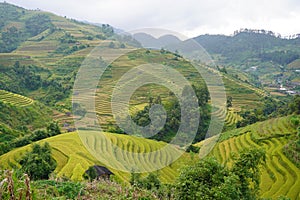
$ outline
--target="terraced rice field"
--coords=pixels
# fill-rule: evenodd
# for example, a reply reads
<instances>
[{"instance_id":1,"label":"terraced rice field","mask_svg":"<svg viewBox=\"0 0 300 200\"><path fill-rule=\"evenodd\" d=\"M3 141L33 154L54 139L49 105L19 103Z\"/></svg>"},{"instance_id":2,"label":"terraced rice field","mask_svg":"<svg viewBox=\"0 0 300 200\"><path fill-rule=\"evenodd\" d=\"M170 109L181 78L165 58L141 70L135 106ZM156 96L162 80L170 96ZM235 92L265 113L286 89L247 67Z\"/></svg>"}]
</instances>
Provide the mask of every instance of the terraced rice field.
<instances>
[{"instance_id":1,"label":"terraced rice field","mask_svg":"<svg viewBox=\"0 0 300 200\"><path fill-rule=\"evenodd\" d=\"M242 120L242 118L238 113L233 110L229 110L227 113L225 120L227 126L231 126L235 125L238 121Z\"/></svg>"},{"instance_id":2,"label":"terraced rice field","mask_svg":"<svg viewBox=\"0 0 300 200\"><path fill-rule=\"evenodd\" d=\"M144 158L135 153L145 153L154 151L166 145L165 143L141 138L115 134L103 133L105 136L105 140L96 140L95 137L96 132L90 132L88 131L79 137L77 133L67 133L39 141L38 143L42 144L47 141L51 146L53 150L52 154L58 164L55 173L60 177L65 176L70 178L73 180L81 180L82 176L89 166L97 164L106 166L94 157L94 152L90 153L84 146L83 142L92 147L92 151L105 152L106 155L113 155L117 154L126 161L131 162L148 170L149 163L157 163L157 165L165 165L171 157L171 154L167 153L149 154L156 156L151 156ZM189 154L184 153L182 157L173 163L158 171L162 182L173 182L179 173L178 169L184 165L189 163L191 159ZM30 145L13 150L6 154L0 156L0 168L9 168L14 165L18 165L17 161L26 151L30 150ZM120 179L124 181L129 181L130 176L130 172L122 172L108 166L109 169ZM107 145L108 140L124 150L123 152L117 151L111 146ZM113 163L113 159L108 161ZM120 165L120 169L124 167Z\"/></svg>"},{"instance_id":3,"label":"terraced rice field","mask_svg":"<svg viewBox=\"0 0 300 200\"><path fill-rule=\"evenodd\" d=\"M283 195L295 200L300 199L300 169L295 166L282 152L282 148L288 141L291 134L296 134L295 130L289 122L289 117L279 118L271 119L267 121L254 124L247 127L224 133L224 135L219 139L221 140L214 148L210 155L216 157L221 162L226 165L231 166L232 162L232 153L236 153L240 150L247 148L256 148L263 147L266 151L266 155L267 157L265 165L261 167L261 196L266 198L269 197L276 198Z\"/></svg>"},{"instance_id":4,"label":"terraced rice field","mask_svg":"<svg viewBox=\"0 0 300 200\"><path fill-rule=\"evenodd\" d=\"M224 107L222 108L217 108L214 110L213 110L212 114L220 120L224 120L226 126L234 126L238 121L242 120L242 117L233 109L225 110L228 109Z\"/></svg>"},{"instance_id":5,"label":"terraced rice field","mask_svg":"<svg viewBox=\"0 0 300 200\"><path fill-rule=\"evenodd\" d=\"M260 101L261 97L268 96L267 92L259 88L253 86L242 81L238 80L235 79L227 75L223 74L221 74L225 88L227 96L231 96L233 99L233 107L235 110L239 110L244 107L247 107L247 109L252 108L254 108L260 105ZM217 70L210 68L204 67L206 68L214 73L216 73L220 74Z\"/></svg>"},{"instance_id":6,"label":"terraced rice field","mask_svg":"<svg viewBox=\"0 0 300 200\"><path fill-rule=\"evenodd\" d=\"M224 76L224 79L226 79L230 81L232 81L241 86L250 90L254 91L257 95L262 96L262 97L267 96L267 93L263 90L259 88L257 88L249 84L239 81L233 79L227 76Z\"/></svg>"},{"instance_id":7,"label":"terraced rice field","mask_svg":"<svg viewBox=\"0 0 300 200\"><path fill-rule=\"evenodd\" d=\"M24 107L32 104L34 101L31 99L21 95L12 93L4 90L0 90L0 101L17 106Z\"/></svg>"},{"instance_id":8,"label":"terraced rice field","mask_svg":"<svg viewBox=\"0 0 300 200\"><path fill-rule=\"evenodd\" d=\"M287 66L287 69L291 70L300 69L300 59L298 59L294 61Z\"/></svg>"},{"instance_id":9,"label":"terraced rice field","mask_svg":"<svg viewBox=\"0 0 300 200\"><path fill-rule=\"evenodd\" d=\"M96 111L101 125L104 127L108 124L115 121L112 119L111 102L111 98L112 92L116 83L122 76L125 72L138 65L145 63L146 60L151 60L152 54L147 56L137 51L134 56L136 56L134 60L131 60L130 56L125 56L121 57L113 63L113 67L105 72L100 81L98 90L96 96ZM227 95L233 97L233 106L235 107L226 114L225 107L213 113L220 118L224 118L227 126L234 126L242 118L235 112L246 106L252 108L257 107L260 103L260 98L265 95L264 91L246 84L247 83L239 83L227 77L224 77L224 81ZM147 98L145 98L145 94L154 96L160 94L163 100L169 98L167 89L158 86L148 85L136 91L132 97L130 103L130 113L134 113L138 109L134 109L140 104L142 105L147 102ZM192 76L195 72L195 70L187 66L183 67L177 67L173 67L190 80L190 82L199 82L200 79ZM156 57L161 59L168 63L171 59L170 55L165 55L167 58L159 58L162 57L158 52L152 52ZM175 65L173 61L168 65ZM179 61L177 65L183 63Z\"/></svg>"},{"instance_id":10,"label":"terraced rice field","mask_svg":"<svg viewBox=\"0 0 300 200\"><path fill-rule=\"evenodd\" d=\"M261 104L260 100L262 96L266 96L265 95L264 91L261 90L253 87L244 83L240 83L224 76L223 80L225 85L226 93L227 96L231 96L233 98L232 102L233 106L236 110L240 110L240 109L245 107L248 109L255 108Z\"/></svg>"},{"instance_id":11,"label":"terraced rice field","mask_svg":"<svg viewBox=\"0 0 300 200\"><path fill-rule=\"evenodd\" d=\"M76 52L68 56L79 57L86 56L90 51L94 47L98 45L98 43L104 41L94 37L94 40L88 40L87 37L90 36L101 35L102 33L99 27L94 26L86 24L76 22L76 21L67 19L63 17L56 16L50 13L46 13L42 11L40 12L49 16L53 22L54 26L58 29L53 32L49 30L49 29L31 38L24 42L12 53L8 54L8 56L15 57L17 56L23 59L0 59L6 66L13 65L16 60L20 61L21 64L27 65L34 64L41 67L50 68L58 66L59 60L66 56L60 54L56 54L55 50L61 46L59 39L68 33L72 35L80 44L88 45L91 47Z\"/></svg>"},{"instance_id":12,"label":"terraced rice field","mask_svg":"<svg viewBox=\"0 0 300 200\"><path fill-rule=\"evenodd\" d=\"M21 65L35 65L39 64L34 61L30 56L26 56L21 54L9 53L1 53L0 56L0 60L2 67L4 67L13 66L17 60L18 61L19 61Z\"/></svg>"},{"instance_id":13,"label":"terraced rice field","mask_svg":"<svg viewBox=\"0 0 300 200\"><path fill-rule=\"evenodd\" d=\"M178 175L180 167L189 164L192 160L189 154L183 153L182 157L170 165L168 163L172 157L172 151L165 152L163 151L143 157L135 153L144 153L155 152L166 145L165 143L131 136L106 133L101 134L104 138L99 137L97 132L91 131L84 131L79 135L76 133L68 133L60 135L40 141L37 143L49 142L53 149L53 155L58 164L55 173L59 176L66 176L74 180L81 180L84 172L91 165L97 164L105 166L105 162L101 162L101 157L107 159L107 156L112 155L136 166L149 170L149 163L155 163L159 166L167 166L159 170L160 178L164 183L172 182ZM269 121L257 123L244 128L236 129L232 131L226 132L220 137L218 142L210 154L210 156L215 156L222 164L231 166L232 162L232 155L242 149L256 147L262 147L266 150L267 156L266 164L261 167L261 196L276 198L283 195L295 200L300 199L300 170L282 153L282 149L289 139L291 134L295 134L295 130L291 125L288 117L267 120ZM30 149L30 145L16 149L0 157L0 168L7 168L13 165L18 165L17 161L24 153ZM110 168L118 178L127 182L130 176L128 172L121 172L115 168ZM124 166L120 160L111 158L109 162L120 169L125 168L130 171L132 168ZM174 148L174 152L182 150ZM85 146L90 147L88 151ZM121 152L118 148L122 149Z\"/></svg>"},{"instance_id":14,"label":"terraced rice field","mask_svg":"<svg viewBox=\"0 0 300 200\"><path fill-rule=\"evenodd\" d=\"M42 144L45 142L49 142L53 150L52 153L54 158L58 164L56 170L55 168L55 173L59 176L65 176L70 178L73 180L82 180L82 175L87 168L95 163L97 163L96 159L92 157L89 153L84 147L79 138L77 134L73 133L65 133L67 134L60 135L37 142L37 143ZM20 148L14 150L8 153L1 156L0 166L4 168L9 168L13 165L19 166L17 161L25 152L30 150L30 145Z\"/></svg>"},{"instance_id":15,"label":"terraced rice field","mask_svg":"<svg viewBox=\"0 0 300 200\"><path fill-rule=\"evenodd\" d=\"M129 172L133 170L143 172L153 171L154 168L160 169L161 179L164 182L172 182L178 174L178 170L183 164L187 164L190 160L189 155L176 148L177 147L165 148L167 143L159 142L142 138L125 135L121 135L106 133L99 135L99 133L91 131L85 131L79 134L85 145L94 156L100 160L104 159L103 163L109 162L109 165L119 170ZM184 153L182 157L174 163L172 163L172 158L178 154Z\"/></svg>"},{"instance_id":16,"label":"terraced rice field","mask_svg":"<svg viewBox=\"0 0 300 200\"><path fill-rule=\"evenodd\" d=\"M145 54L144 50L140 50L127 55L125 55L119 58L111 64L111 67L106 69L99 82L97 90L95 97L89 95L85 96L81 94L79 98L75 97L77 101L89 101L89 99L95 98L96 108L96 112L101 125L101 126L105 127L109 124L114 122L112 110L111 106L112 96L113 91L115 86L124 74L130 70L142 64L146 64L148 61L150 62L156 63L161 60L161 63L166 63L166 65L176 69L178 71L190 81L190 83L197 82L198 84L203 81L201 77L191 65L187 62L182 60L177 61L173 61L174 55L170 54L162 54L158 51L154 51L149 54ZM163 101L168 101L170 97L170 90L158 84L147 84L137 89L133 94L130 100L129 105L129 111L131 114L136 112L144 108L145 104L148 103L148 97L151 96L156 97L160 95ZM144 71L139 69L141 74L148 74L154 77L159 77L161 72L154 73L150 71ZM119 105L125 105L129 102L119 102ZM94 111L86 109L90 112ZM130 82L134 80L129 80Z\"/></svg>"}]
</instances>

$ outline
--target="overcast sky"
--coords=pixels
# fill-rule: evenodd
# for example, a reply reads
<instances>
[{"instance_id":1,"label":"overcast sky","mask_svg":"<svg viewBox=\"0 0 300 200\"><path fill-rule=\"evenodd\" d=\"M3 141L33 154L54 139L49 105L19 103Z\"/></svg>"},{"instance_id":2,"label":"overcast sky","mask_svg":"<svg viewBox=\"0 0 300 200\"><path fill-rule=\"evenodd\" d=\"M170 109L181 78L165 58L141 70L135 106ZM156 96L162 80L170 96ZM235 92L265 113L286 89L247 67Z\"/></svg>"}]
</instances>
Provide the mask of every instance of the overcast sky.
<instances>
[{"instance_id":1,"label":"overcast sky","mask_svg":"<svg viewBox=\"0 0 300 200\"><path fill-rule=\"evenodd\" d=\"M47 1L41 0L7 0L7 2L29 9L34 9L38 8L47 11L63 16L80 20L85 20L98 23L107 23L118 28L128 31L143 28L162 28L172 30L191 37L206 33L215 34L232 34L235 29L246 28L261 29L270 30L283 35L288 35L300 33L300 0L51 0Z\"/></svg>"}]
</instances>

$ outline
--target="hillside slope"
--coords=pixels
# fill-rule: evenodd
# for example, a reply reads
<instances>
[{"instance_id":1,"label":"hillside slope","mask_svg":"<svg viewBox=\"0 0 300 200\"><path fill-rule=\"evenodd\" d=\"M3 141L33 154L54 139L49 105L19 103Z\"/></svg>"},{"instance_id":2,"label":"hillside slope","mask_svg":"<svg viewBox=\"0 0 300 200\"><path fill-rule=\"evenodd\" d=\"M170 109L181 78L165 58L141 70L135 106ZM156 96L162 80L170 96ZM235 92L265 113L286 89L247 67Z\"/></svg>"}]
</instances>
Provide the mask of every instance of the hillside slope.
<instances>
[{"instance_id":1,"label":"hillside slope","mask_svg":"<svg viewBox=\"0 0 300 200\"><path fill-rule=\"evenodd\" d=\"M300 34L284 38L279 35L271 31L246 29L241 29L230 36L220 35L203 35L193 38L195 40L207 50L211 55L217 64L225 66L231 70L237 70L246 73L251 82L258 85L264 86L274 93L278 90L282 84L290 90L300 92L298 87L299 81L296 76L299 76L295 70L299 67L298 62L300 57L300 53L299 49L300 45Z\"/></svg>"},{"instance_id":2,"label":"hillside slope","mask_svg":"<svg viewBox=\"0 0 300 200\"><path fill-rule=\"evenodd\" d=\"M12 129L22 129L22 126L26 126L27 128L32 130L43 127L52 120L52 110L49 108L38 102L24 96L6 91L4 90L0 90L0 105L1 109L0 118L0 124L3 124L8 127ZM5 133L2 130L1 132Z\"/></svg>"},{"instance_id":3,"label":"hillside slope","mask_svg":"<svg viewBox=\"0 0 300 200\"><path fill-rule=\"evenodd\" d=\"M3 50L0 54L0 76L0 88L32 98L57 109L65 113L70 113L71 109L71 92L77 72L85 58L95 46L99 45L107 48L111 48L112 52L122 50L128 50L135 41L128 39L122 39L113 32L113 28L108 25L96 26L61 17L47 12L36 10L28 10L5 3L0 3L0 9L10 10L7 15L2 17L5 21L0 19L1 23L0 30L7 34L13 26L16 30L16 35L11 35L6 39L20 38L15 43L14 49L8 50ZM127 71L138 65L146 63L158 63L169 65L177 70L192 82L203 82L199 76L195 76L196 71L182 59L171 53L155 51L148 52L144 51L137 51L121 57L112 64L112 69L107 69L99 84L99 88L96 95L96 111L100 122L103 126L105 130L109 130L108 124L114 123L111 111L110 99L114 84ZM242 82L224 75L224 82L226 89L227 96L233 97L233 115L227 114L228 124L233 127L240 117L236 113L243 108L254 108L260 105L260 97L264 95L262 90L254 87L249 84ZM142 109L147 101L148 94L144 93L151 89L150 93L156 94L160 94L164 101L168 101L168 90L152 86L140 88L134 95L130 103L131 110L135 112ZM20 74L26 74L24 80ZM222 107L220 112L225 111ZM232 120L231 116L236 116ZM20 31L25 34L19 34ZM2 36L2 40L6 38Z\"/></svg>"},{"instance_id":4,"label":"hillside slope","mask_svg":"<svg viewBox=\"0 0 300 200\"><path fill-rule=\"evenodd\" d=\"M61 17L50 13L38 10L28 10L6 3L0 3L0 22L0 79L0 88L5 90L24 95L37 100L41 101L47 105L54 106L56 103L65 108L71 108L69 99L76 74L82 62L92 49L99 44L107 46L113 41L107 38L116 36L113 31L112 27L108 25L96 26ZM114 39L115 48L119 48L121 44L118 39Z\"/></svg>"},{"instance_id":5,"label":"hillside slope","mask_svg":"<svg viewBox=\"0 0 300 200\"><path fill-rule=\"evenodd\" d=\"M299 53L299 49L296 48L300 45L300 39L299 35L289 39L283 38L271 31L246 29L242 29L239 31L235 31L234 35L230 36L220 35L201 35L194 38L197 42L203 46L209 53L222 55L223 59L221 60L226 63L231 63L240 64L249 61L254 58L261 58L263 52L271 52L279 49L284 50L290 50L295 51ZM288 62L295 60L295 58L290 60L285 60Z\"/></svg>"},{"instance_id":6,"label":"hillside slope","mask_svg":"<svg viewBox=\"0 0 300 200\"><path fill-rule=\"evenodd\" d=\"M42 140L36 143L40 143L48 142L53 149L52 153L54 158L58 164L55 170L56 175L60 177L64 176L74 180L82 180L82 176L88 167L96 164L103 165L86 149L77 133L67 133L50 138ZM149 158L150 160L140 160L140 156L133 154L137 152L145 153L163 147L166 143L130 136L107 133L105 133L106 137L129 153L128 156L123 159L129 159L133 162L146 167L146 162L153 162L154 159L159 163L166 163L166 154L158 155L154 158ZM189 154L184 153L182 157L171 165L159 170L160 178L162 182L173 182L179 173L178 169L182 166L192 161ZM17 161L25 152L30 150L31 145L27 145L27 146L13 150L1 156L0 157L0 169L7 169L19 165ZM108 166L113 173L120 179L124 181L129 181L130 174L113 169ZM105 140L96 142L102 144L94 148L108 148L105 153L113 153L112 147L105 146ZM94 133L90 132L87 132L86 137L91 142Z\"/></svg>"},{"instance_id":7,"label":"hillside slope","mask_svg":"<svg viewBox=\"0 0 300 200\"><path fill-rule=\"evenodd\" d=\"M234 154L246 148L264 148L266 151L267 160L265 165L261 166L261 183L260 185L262 197L269 197L276 198L280 196L286 196L292 199L300 199L300 169L284 155L283 150L284 146L291 140L294 140L296 133L296 127L290 123L290 117L283 117L281 118L276 118L261 122L242 128L223 133L219 139L219 141L211 152L209 156L214 156L222 163L225 165L231 166ZM197 144L201 146L203 142Z\"/></svg>"}]
</instances>

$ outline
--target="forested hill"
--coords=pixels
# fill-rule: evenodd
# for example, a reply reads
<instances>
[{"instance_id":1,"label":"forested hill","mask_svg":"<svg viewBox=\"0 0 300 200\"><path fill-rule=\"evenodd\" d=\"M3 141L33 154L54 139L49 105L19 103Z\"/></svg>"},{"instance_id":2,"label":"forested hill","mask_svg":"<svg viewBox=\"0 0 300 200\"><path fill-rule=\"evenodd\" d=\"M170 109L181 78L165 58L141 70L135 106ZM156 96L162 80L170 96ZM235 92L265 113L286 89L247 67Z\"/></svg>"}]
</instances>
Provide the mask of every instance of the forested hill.
<instances>
[{"instance_id":1,"label":"forested hill","mask_svg":"<svg viewBox=\"0 0 300 200\"><path fill-rule=\"evenodd\" d=\"M85 56L96 46L101 42L108 46L112 40L107 39L115 35L112 27L108 25L96 26L80 22L66 17L62 17L46 12L39 10L28 10L6 3L0 3L0 89L23 95L42 102L42 103L52 106L58 103L65 104L65 100L70 96L70 93L76 73ZM114 41L114 46L118 47L121 45L118 41Z\"/></svg>"},{"instance_id":2,"label":"forested hill","mask_svg":"<svg viewBox=\"0 0 300 200\"><path fill-rule=\"evenodd\" d=\"M0 53L9 53L18 49L24 51L23 43L28 41L39 42L52 40L53 45L48 48L49 53L54 47L52 46L58 42L62 44L69 44L69 48L73 44L83 43L77 39L83 39L91 41L95 38L102 40L113 35L113 28L107 25L102 25L102 27L87 24L63 17L57 16L53 14L39 10L28 10L5 2L0 4L0 29L1 33L0 38ZM67 49L66 45L55 46L61 49L56 49L56 53L70 54L80 49ZM87 48L82 46L81 49Z\"/></svg>"},{"instance_id":3,"label":"forested hill","mask_svg":"<svg viewBox=\"0 0 300 200\"><path fill-rule=\"evenodd\" d=\"M127 47L117 39L111 40L110 38L116 36L113 29L110 25L104 24L100 26L96 26L46 12L39 10L28 10L5 2L0 4L0 111L0 133L6 133L15 132L16 136L22 135L24 127L32 131L38 128L43 128L52 120L57 120L60 124L69 126L72 122L72 116L69 116L71 105L71 92L76 74L82 62L92 49L101 44L105 46L113 46L116 48ZM3 138L6 134L2 134L0 137Z\"/></svg>"},{"instance_id":4,"label":"forested hill","mask_svg":"<svg viewBox=\"0 0 300 200\"><path fill-rule=\"evenodd\" d=\"M286 38L282 37L278 34L273 33L272 31L258 30L244 29L239 30L241 31L235 31L234 35L230 36L222 35L201 35L194 38L197 42L203 46L210 54L217 55L221 56L220 62L227 63L240 64L248 61L252 59L259 59L262 61L271 60L281 65L288 64L300 57L299 56L300 50L299 51L300 41L300 34L290 36Z\"/></svg>"}]
</instances>

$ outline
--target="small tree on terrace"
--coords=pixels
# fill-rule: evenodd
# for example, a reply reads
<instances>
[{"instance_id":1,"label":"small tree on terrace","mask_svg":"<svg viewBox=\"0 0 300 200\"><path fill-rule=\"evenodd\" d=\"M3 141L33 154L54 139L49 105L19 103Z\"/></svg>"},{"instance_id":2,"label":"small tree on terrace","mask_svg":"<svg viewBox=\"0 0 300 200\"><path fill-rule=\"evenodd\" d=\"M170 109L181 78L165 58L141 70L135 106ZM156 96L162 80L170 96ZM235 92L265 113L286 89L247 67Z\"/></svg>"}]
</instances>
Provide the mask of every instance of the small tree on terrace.
<instances>
[{"instance_id":1,"label":"small tree on terrace","mask_svg":"<svg viewBox=\"0 0 300 200\"><path fill-rule=\"evenodd\" d=\"M21 164L21 171L28 174L30 178L35 180L40 179L48 179L50 174L53 172L57 165L56 161L51 157L51 149L50 144L46 143L42 146L38 145L39 144L34 144L31 152L27 152L21 159L19 163Z\"/></svg>"},{"instance_id":2,"label":"small tree on terrace","mask_svg":"<svg viewBox=\"0 0 300 200\"><path fill-rule=\"evenodd\" d=\"M229 97L228 95L226 104L227 108L232 107L232 101L233 99L230 95Z\"/></svg>"}]
</instances>

